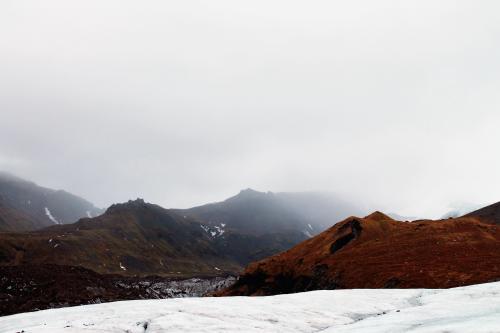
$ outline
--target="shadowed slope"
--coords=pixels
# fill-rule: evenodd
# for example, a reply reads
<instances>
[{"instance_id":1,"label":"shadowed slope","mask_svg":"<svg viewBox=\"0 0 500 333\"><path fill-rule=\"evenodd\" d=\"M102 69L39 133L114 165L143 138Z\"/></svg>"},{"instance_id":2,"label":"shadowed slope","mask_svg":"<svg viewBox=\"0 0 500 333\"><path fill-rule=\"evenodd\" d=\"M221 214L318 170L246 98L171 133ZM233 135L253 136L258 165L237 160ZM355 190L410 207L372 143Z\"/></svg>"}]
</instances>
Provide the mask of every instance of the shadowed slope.
<instances>
[{"instance_id":1,"label":"shadowed slope","mask_svg":"<svg viewBox=\"0 0 500 333\"><path fill-rule=\"evenodd\" d=\"M34 230L40 228L40 222L32 217L26 214L21 211L16 209L11 206L0 196L0 231L12 232L19 231L23 231Z\"/></svg>"},{"instance_id":2,"label":"shadowed slope","mask_svg":"<svg viewBox=\"0 0 500 333\"><path fill-rule=\"evenodd\" d=\"M494 224L500 224L500 202L493 204L483 208L477 210L467 214L463 217L475 217L480 219L484 222Z\"/></svg>"}]
</instances>

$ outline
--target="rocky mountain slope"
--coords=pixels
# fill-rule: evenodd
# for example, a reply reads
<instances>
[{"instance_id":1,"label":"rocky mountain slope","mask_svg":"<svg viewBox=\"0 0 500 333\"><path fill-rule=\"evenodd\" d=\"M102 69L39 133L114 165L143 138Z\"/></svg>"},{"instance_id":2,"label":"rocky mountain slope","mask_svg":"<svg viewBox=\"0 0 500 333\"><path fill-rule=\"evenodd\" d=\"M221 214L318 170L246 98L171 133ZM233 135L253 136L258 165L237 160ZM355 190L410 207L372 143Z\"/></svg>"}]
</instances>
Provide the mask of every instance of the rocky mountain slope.
<instances>
[{"instance_id":1,"label":"rocky mountain slope","mask_svg":"<svg viewBox=\"0 0 500 333\"><path fill-rule=\"evenodd\" d=\"M381 213L377 212L363 218L351 217L345 220L313 238L307 240L287 251L249 265L236 284L221 294L226 295L268 295L297 292L320 289L378 288L446 288L498 280L500 276L500 227L482 222L478 218L468 217L435 221L422 220L409 223L396 221Z\"/></svg>"},{"instance_id":2,"label":"rocky mountain slope","mask_svg":"<svg viewBox=\"0 0 500 333\"><path fill-rule=\"evenodd\" d=\"M211 236L205 232L201 223L141 200L135 200L127 203L113 205L101 216L94 218L85 218L74 224L59 225L32 232L18 233L0 233L0 265L41 264L53 264L84 267L99 273L109 273L144 276L154 274L173 276L221 275L225 272L236 272L242 267L235 261L218 250Z\"/></svg>"},{"instance_id":3,"label":"rocky mountain slope","mask_svg":"<svg viewBox=\"0 0 500 333\"><path fill-rule=\"evenodd\" d=\"M103 211L89 202L81 198L67 192L60 190L54 190L38 186L36 184L4 172L0 172L0 231L19 231L34 230L53 225L62 224L73 223L83 217L94 217L100 215Z\"/></svg>"}]
</instances>

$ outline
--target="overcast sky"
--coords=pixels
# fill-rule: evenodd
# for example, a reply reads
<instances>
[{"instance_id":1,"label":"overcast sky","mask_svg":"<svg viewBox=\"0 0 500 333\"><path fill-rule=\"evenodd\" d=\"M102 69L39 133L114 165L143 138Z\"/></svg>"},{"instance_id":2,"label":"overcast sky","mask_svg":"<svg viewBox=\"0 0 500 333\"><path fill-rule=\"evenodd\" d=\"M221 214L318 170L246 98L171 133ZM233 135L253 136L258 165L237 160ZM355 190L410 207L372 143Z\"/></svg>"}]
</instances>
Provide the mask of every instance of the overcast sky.
<instances>
[{"instance_id":1,"label":"overcast sky","mask_svg":"<svg viewBox=\"0 0 500 333\"><path fill-rule=\"evenodd\" d=\"M385 1L288 1L218 1L32 0L4 0L0 4L0 168L45 185L74 192L103 207L112 203L138 197L169 207L184 207L222 199L246 187L275 191L327 190L379 209L406 215L435 217L441 215L455 202L489 203L500 201L500 1L487 1Z\"/></svg>"}]
</instances>

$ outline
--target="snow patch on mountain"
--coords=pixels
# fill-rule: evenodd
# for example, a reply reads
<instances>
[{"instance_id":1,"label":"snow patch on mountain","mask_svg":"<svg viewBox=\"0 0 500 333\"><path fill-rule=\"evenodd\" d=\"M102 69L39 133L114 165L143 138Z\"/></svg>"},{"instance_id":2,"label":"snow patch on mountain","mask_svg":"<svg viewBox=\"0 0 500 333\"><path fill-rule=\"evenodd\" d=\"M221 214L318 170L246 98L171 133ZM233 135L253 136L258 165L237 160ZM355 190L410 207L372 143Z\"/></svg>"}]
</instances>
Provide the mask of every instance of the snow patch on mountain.
<instances>
[{"instance_id":1,"label":"snow patch on mountain","mask_svg":"<svg viewBox=\"0 0 500 333\"><path fill-rule=\"evenodd\" d=\"M213 238L219 237L223 235L225 232L225 228L226 224L222 223L219 223L221 224L210 226L204 225L200 225L203 230L207 233Z\"/></svg>"},{"instance_id":2,"label":"snow patch on mountain","mask_svg":"<svg viewBox=\"0 0 500 333\"><path fill-rule=\"evenodd\" d=\"M219 236L223 235L225 233L224 226L223 228L222 223L220 226L216 226L218 225L214 226L214 227L216 231L216 235Z\"/></svg>"},{"instance_id":3,"label":"snow patch on mountain","mask_svg":"<svg viewBox=\"0 0 500 333\"><path fill-rule=\"evenodd\" d=\"M48 218L53 222L55 223L53 224L61 224L60 222L55 219L51 212L48 208L49 207L45 207L45 213Z\"/></svg>"}]
</instances>

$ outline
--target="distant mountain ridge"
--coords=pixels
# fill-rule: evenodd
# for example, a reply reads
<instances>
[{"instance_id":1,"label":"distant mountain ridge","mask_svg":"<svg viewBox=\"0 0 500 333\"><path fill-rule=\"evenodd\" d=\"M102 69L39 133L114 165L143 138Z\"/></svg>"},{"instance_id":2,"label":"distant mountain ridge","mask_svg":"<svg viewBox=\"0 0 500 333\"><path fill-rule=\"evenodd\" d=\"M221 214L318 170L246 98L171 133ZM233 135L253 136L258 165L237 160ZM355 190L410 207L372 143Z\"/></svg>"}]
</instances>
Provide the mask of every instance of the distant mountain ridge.
<instances>
[{"instance_id":1,"label":"distant mountain ridge","mask_svg":"<svg viewBox=\"0 0 500 333\"><path fill-rule=\"evenodd\" d=\"M361 209L329 193L323 192L261 192L251 189L244 189L238 194L223 201L186 209L175 209L180 214L187 215L202 221L211 226L219 226L224 223L226 229L233 229L247 234L260 235L282 232L301 232L307 238L324 230L337 221L347 216L360 213Z\"/></svg>"},{"instance_id":2,"label":"distant mountain ridge","mask_svg":"<svg viewBox=\"0 0 500 333\"><path fill-rule=\"evenodd\" d=\"M226 253L243 266L250 262L281 252L319 233L345 217L360 212L359 208L338 198L332 194L319 192L261 192L251 189L246 189L241 191L236 195L223 201L186 209L173 210L180 215L189 217L202 223L204 228L214 239L217 248Z\"/></svg>"},{"instance_id":3,"label":"distant mountain ridge","mask_svg":"<svg viewBox=\"0 0 500 333\"><path fill-rule=\"evenodd\" d=\"M64 224L73 223L84 217L94 217L100 215L103 211L95 206L91 203L77 196L62 190L55 190L39 186L33 182L28 181L5 172L0 172L0 231L21 231L34 230L57 224ZM16 214L16 218L8 217Z\"/></svg>"}]
</instances>

